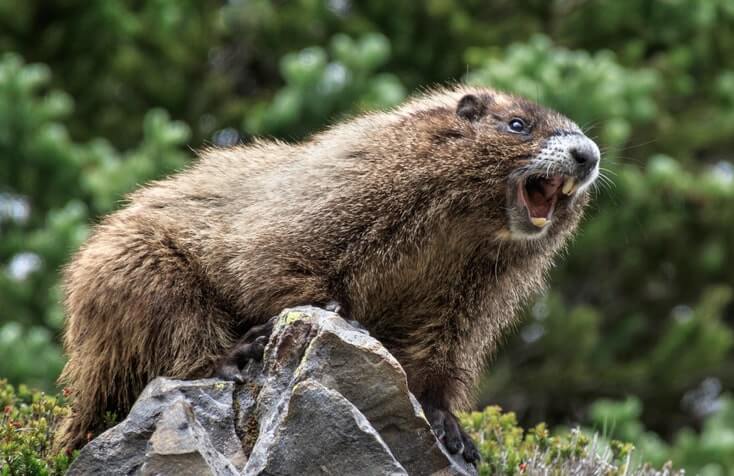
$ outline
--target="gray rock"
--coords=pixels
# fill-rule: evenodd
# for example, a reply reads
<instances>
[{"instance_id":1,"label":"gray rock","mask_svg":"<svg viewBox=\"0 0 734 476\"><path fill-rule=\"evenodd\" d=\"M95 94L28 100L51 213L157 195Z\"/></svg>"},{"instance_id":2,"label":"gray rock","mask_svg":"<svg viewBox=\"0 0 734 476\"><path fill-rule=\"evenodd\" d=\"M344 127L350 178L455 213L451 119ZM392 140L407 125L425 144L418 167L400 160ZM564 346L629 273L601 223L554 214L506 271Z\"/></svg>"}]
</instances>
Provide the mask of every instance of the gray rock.
<instances>
[{"instance_id":1,"label":"gray rock","mask_svg":"<svg viewBox=\"0 0 734 476\"><path fill-rule=\"evenodd\" d=\"M284 311L279 317L262 361L248 364L245 384L237 385L212 379L181 381L159 378L148 384L124 421L96 438L84 448L69 470L69 474L194 474L230 475L389 474L446 474L473 475L477 472L459 456L452 457L435 438L419 404L408 389L406 376L399 364L378 341L333 313L312 307L301 307Z\"/></svg>"},{"instance_id":2,"label":"gray rock","mask_svg":"<svg viewBox=\"0 0 734 476\"><path fill-rule=\"evenodd\" d=\"M306 380L295 384L285 406L278 415L277 423L270 426L268 431L262 432L245 469L245 475L290 475L303 474L366 475L404 475L408 474L395 458L380 436L358 409L338 393L330 390L311 380Z\"/></svg>"},{"instance_id":3,"label":"gray rock","mask_svg":"<svg viewBox=\"0 0 734 476\"><path fill-rule=\"evenodd\" d=\"M206 431L208 442L213 450L219 453L235 467L241 469L247 460L235 430L233 406L234 383L211 379L193 381L182 381L163 378L157 378L150 383L141 394L125 420L100 435L84 447L68 471L68 475L107 474L137 474L146 461L151 438L156 433L160 436L159 427L169 421L171 413L181 402L185 402L194 420ZM209 449L202 446L202 451Z\"/></svg>"},{"instance_id":4,"label":"gray rock","mask_svg":"<svg viewBox=\"0 0 734 476\"><path fill-rule=\"evenodd\" d=\"M197 419L190 404L182 399L178 399L162 412L154 432L150 438L147 452L140 473L146 475L194 476L199 475L228 475L233 476L239 474L237 468L215 448L208 432Z\"/></svg>"},{"instance_id":5,"label":"gray rock","mask_svg":"<svg viewBox=\"0 0 734 476\"><path fill-rule=\"evenodd\" d=\"M455 462L435 437L419 403L408 390L407 378L400 364L377 340L348 324L337 315L317 308L305 307L290 311L292 321L294 312L303 312L303 319L317 323L318 331L311 341L299 367L296 381L312 379L341 394L361 411L386 442L400 463L412 474L429 474L441 469L457 473L467 472L471 474L473 467L468 467L460 456Z\"/></svg>"}]
</instances>

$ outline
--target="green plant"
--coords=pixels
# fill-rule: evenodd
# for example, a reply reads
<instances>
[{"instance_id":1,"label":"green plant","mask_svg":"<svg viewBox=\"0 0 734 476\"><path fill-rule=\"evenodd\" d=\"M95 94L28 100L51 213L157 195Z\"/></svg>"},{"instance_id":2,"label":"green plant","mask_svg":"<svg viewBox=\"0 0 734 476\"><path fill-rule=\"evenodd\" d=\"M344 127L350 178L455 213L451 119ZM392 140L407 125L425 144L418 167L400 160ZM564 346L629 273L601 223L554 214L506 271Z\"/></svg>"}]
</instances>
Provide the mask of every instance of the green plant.
<instances>
[{"instance_id":1,"label":"green plant","mask_svg":"<svg viewBox=\"0 0 734 476\"><path fill-rule=\"evenodd\" d=\"M59 420L69 412L62 399L39 392L29 390L27 386L21 385L16 389L4 380L0 380L0 434L0 475L6 476L37 475L63 475L75 456L63 452L56 452L53 448L53 435Z\"/></svg>"},{"instance_id":2,"label":"green plant","mask_svg":"<svg viewBox=\"0 0 734 476\"><path fill-rule=\"evenodd\" d=\"M461 422L477 444L482 458L478 467L480 475L518 475L525 474L534 475L543 474L557 476L572 474L600 474L612 476L633 475L668 475L683 474L673 470L671 463L665 463L660 470L654 469L651 465L643 463L632 464L632 456L635 450L632 444L614 440L608 442L597 434L588 434L577 429L567 432L552 434L543 422L526 431L518 425L514 412L503 413L499 407L491 406L480 412L473 412L461 415Z\"/></svg>"}]
</instances>

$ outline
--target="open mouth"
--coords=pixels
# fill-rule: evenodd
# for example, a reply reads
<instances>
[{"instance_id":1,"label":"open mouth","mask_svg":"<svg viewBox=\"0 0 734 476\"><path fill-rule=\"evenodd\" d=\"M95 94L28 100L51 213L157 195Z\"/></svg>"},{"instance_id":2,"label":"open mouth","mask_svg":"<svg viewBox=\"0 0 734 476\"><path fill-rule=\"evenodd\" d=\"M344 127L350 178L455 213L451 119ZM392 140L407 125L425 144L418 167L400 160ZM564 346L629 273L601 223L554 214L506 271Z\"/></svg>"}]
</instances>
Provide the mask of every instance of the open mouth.
<instances>
[{"instance_id":1,"label":"open mouth","mask_svg":"<svg viewBox=\"0 0 734 476\"><path fill-rule=\"evenodd\" d=\"M557 175L555 176L530 176L525 178L519 183L517 192L518 200L527 210L529 219L532 224L541 229L551 223L555 207L559 197L573 195L579 187L575 177Z\"/></svg>"}]
</instances>

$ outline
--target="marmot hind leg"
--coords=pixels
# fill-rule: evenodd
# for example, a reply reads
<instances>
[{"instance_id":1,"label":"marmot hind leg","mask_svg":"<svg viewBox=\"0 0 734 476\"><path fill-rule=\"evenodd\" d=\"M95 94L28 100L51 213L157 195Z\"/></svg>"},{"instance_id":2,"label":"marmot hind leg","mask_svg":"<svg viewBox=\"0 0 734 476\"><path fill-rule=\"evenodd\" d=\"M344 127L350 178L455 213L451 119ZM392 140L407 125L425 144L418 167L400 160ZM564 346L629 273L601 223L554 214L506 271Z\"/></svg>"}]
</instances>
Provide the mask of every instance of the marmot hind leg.
<instances>
[{"instance_id":1,"label":"marmot hind leg","mask_svg":"<svg viewBox=\"0 0 734 476\"><path fill-rule=\"evenodd\" d=\"M406 371L409 387L423 407L424 412L436 436L451 454L461 454L468 463L475 464L479 461L479 453L470 436L464 431L453 411L469 408L471 401L470 394L478 376L467 370L465 355L453 353L444 349L457 348L461 343L450 340L441 342L441 338L452 337L444 334L428 335L423 348L414 348L408 353L403 350L398 359ZM429 355L428 359L418 360L413 357L422 353Z\"/></svg>"},{"instance_id":2,"label":"marmot hind leg","mask_svg":"<svg viewBox=\"0 0 734 476\"><path fill-rule=\"evenodd\" d=\"M234 340L232 329L235 318L207 284L196 260L183 252L161 224L152 225L140 221L121 225L110 219L77 255L65 272L66 307L68 316L64 339L68 359L59 381L69 390L72 413L65 421L56 438L56 446L75 450L106 428L105 413L110 412L123 419L138 395L149 381L158 376L189 379L203 377L220 355Z\"/></svg>"}]
</instances>

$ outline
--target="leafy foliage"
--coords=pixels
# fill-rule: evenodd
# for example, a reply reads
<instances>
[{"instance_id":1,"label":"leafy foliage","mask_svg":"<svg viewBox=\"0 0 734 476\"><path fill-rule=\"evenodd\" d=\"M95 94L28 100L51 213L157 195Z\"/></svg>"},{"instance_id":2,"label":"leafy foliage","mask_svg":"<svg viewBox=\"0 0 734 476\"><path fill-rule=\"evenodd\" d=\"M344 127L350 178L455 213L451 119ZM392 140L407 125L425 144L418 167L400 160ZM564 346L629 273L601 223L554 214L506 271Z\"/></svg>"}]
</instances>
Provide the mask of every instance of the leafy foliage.
<instances>
[{"instance_id":1,"label":"leafy foliage","mask_svg":"<svg viewBox=\"0 0 734 476\"><path fill-rule=\"evenodd\" d=\"M254 135L273 134L284 137L301 137L311 132L311 124L333 118L336 113L348 111L352 112L394 106L405 97L405 89L394 75L386 73L376 74L375 70L388 60L390 53L390 44L386 38L377 34L367 34L357 42L342 33L333 37L329 45L333 58L330 62L324 48L312 47L284 55L281 61L281 73L286 82L285 86L279 90L271 101L267 101L254 107L245 124L247 130Z\"/></svg>"},{"instance_id":2,"label":"leafy foliage","mask_svg":"<svg viewBox=\"0 0 734 476\"><path fill-rule=\"evenodd\" d=\"M39 392L29 390L27 386L21 384L17 389L0 379L0 406L3 410L0 416L0 475L63 475L75 456L60 452L55 452L52 447L54 430L58 422L70 410L58 398Z\"/></svg>"},{"instance_id":3,"label":"leafy foliage","mask_svg":"<svg viewBox=\"0 0 734 476\"><path fill-rule=\"evenodd\" d=\"M461 420L464 427L478 444L478 448L482 456L478 468L480 475L549 475L558 476L574 474L619 476L624 475L674 475L683 473L672 469L671 463L667 462L658 470L645 463L632 464L632 456L635 449L632 444L616 440L606 441L597 434L588 434L576 429L569 432L552 435L543 422L526 431L518 426L514 413L503 413L499 407L489 406L481 412L473 412L462 416Z\"/></svg>"},{"instance_id":4,"label":"leafy foliage","mask_svg":"<svg viewBox=\"0 0 734 476\"><path fill-rule=\"evenodd\" d=\"M125 149L136 147L142 134L142 119L154 105L190 125L198 142L212 133L221 121L234 120L226 111L236 99L229 93L232 86L224 74L209 67L210 48L226 35L219 2L211 0L157 0L153 2L140 2L113 0L92 4L83 0L45 1L31 0L20 5L12 0L0 0L0 52L14 51L21 53L26 62L47 65L53 72L50 86L72 96L76 114L65 116L64 121L74 138L85 141L103 137L116 146Z\"/></svg>"}]
</instances>

